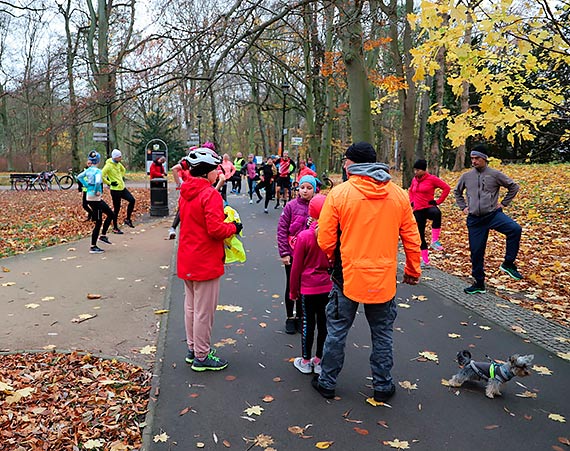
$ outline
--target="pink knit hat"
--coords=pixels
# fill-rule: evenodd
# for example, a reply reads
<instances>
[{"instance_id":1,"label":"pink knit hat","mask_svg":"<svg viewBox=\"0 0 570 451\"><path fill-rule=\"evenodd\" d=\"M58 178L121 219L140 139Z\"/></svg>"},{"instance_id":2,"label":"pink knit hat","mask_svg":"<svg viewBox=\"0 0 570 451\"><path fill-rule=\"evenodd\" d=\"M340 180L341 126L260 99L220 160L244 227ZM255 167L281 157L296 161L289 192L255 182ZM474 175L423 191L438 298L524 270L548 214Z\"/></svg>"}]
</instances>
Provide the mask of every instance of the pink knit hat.
<instances>
[{"instance_id":1,"label":"pink knit hat","mask_svg":"<svg viewBox=\"0 0 570 451\"><path fill-rule=\"evenodd\" d=\"M327 197L321 194L316 194L311 200L309 204L309 216L313 218L318 219L320 215L322 208L326 198Z\"/></svg>"}]
</instances>

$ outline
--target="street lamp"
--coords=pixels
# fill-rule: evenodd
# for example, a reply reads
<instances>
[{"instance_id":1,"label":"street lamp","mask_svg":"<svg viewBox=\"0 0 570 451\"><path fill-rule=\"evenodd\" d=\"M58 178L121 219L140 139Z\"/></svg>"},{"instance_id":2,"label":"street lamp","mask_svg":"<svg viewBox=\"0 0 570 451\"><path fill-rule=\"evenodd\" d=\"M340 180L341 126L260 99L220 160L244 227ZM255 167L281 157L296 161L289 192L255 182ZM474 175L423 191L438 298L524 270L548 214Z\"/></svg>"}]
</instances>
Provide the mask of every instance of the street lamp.
<instances>
[{"instance_id":1,"label":"street lamp","mask_svg":"<svg viewBox=\"0 0 570 451\"><path fill-rule=\"evenodd\" d=\"M201 146L202 143L201 138L201 122L202 116L203 115L199 114L195 117L197 117L198 123L198 141L199 141L198 145Z\"/></svg>"},{"instance_id":2,"label":"street lamp","mask_svg":"<svg viewBox=\"0 0 570 451\"><path fill-rule=\"evenodd\" d=\"M283 96L283 100L282 123L281 146L279 154L281 156L283 153L285 149L285 135L287 134L287 130L285 127L286 105L286 97L289 90L290 86L288 83L284 82L281 87L282 88Z\"/></svg>"}]
</instances>

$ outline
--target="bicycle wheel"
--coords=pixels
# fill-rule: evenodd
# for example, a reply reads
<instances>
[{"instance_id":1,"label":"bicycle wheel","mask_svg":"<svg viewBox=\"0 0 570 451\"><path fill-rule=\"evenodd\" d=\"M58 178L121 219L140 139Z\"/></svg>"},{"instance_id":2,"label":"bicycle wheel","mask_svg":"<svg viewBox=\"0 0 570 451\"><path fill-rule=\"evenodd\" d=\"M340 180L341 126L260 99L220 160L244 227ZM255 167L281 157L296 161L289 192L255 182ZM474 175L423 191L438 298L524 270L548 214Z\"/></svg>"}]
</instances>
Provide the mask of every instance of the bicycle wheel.
<instances>
[{"instance_id":1,"label":"bicycle wheel","mask_svg":"<svg viewBox=\"0 0 570 451\"><path fill-rule=\"evenodd\" d=\"M16 179L14 182L14 187L16 191L23 191L28 190L29 186L28 181L25 179Z\"/></svg>"},{"instance_id":2,"label":"bicycle wheel","mask_svg":"<svg viewBox=\"0 0 570 451\"><path fill-rule=\"evenodd\" d=\"M58 184L60 188L60 189L65 190L70 189L73 185L74 181L72 177L68 175L65 175L58 179Z\"/></svg>"},{"instance_id":3,"label":"bicycle wheel","mask_svg":"<svg viewBox=\"0 0 570 451\"><path fill-rule=\"evenodd\" d=\"M38 185L41 191L45 191L49 189L48 183L44 180L39 180L38 183Z\"/></svg>"}]
</instances>

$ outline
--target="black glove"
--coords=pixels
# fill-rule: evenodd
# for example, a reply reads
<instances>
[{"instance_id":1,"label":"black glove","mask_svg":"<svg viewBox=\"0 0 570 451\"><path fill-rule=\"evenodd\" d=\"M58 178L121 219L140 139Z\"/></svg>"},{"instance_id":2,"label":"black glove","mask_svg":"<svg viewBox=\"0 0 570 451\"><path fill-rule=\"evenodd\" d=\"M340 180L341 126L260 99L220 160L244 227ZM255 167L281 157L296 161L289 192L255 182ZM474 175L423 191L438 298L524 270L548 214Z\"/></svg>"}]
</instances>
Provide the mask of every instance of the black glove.
<instances>
[{"instance_id":1,"label":"black glove","mask_svg":"<svg viewBox=\"0 0 570 451\"><path fill-rule=\"evenodd\" d=\"M437 206L437 204L435 200L431 200L427 203L434 206Z\"/></svg>"},{"instance_id":2,"label":"black glove","mask_svg":"<svg viewBox=\"0 0 570 451\"><path fill-rule=\"evenodd\" d=\"M113 181L109 184L114 187L118 186L118 182L117 181Z\"/></svg>"},{"instance_id":3,"label":"black glove","mask_svg":"<svg viewBox=\"0 0 570 451\"><path fill-rule=\"evenodd\" d=\"M243 227L243 224L241 223L236 222L238 221L233 221L233 223L236 227L236 232L234 233L238 234L242 231Z\"/></svg>"}]
</instances>

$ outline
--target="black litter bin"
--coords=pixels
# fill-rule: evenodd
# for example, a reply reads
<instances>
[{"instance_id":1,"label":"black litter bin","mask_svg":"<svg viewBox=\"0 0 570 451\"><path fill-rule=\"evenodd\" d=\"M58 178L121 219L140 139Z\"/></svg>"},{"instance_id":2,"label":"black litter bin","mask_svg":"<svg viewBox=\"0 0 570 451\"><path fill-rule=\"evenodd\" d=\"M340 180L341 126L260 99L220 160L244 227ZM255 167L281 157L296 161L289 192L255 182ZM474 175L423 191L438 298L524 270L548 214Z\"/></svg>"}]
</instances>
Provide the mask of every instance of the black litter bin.
<instances>
[{"instance_id":1,"label":"black litter bin","mask_svg":"<svg viewBox=\"0 0 570 451\"><path fill-rule=\"evenodd\" d=\"M169 216L168 201L167 179L161 178L150 179L150 216Z\"/></svg>"}]
</instances>

